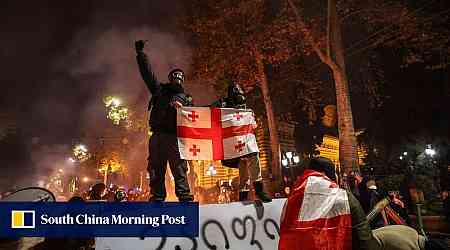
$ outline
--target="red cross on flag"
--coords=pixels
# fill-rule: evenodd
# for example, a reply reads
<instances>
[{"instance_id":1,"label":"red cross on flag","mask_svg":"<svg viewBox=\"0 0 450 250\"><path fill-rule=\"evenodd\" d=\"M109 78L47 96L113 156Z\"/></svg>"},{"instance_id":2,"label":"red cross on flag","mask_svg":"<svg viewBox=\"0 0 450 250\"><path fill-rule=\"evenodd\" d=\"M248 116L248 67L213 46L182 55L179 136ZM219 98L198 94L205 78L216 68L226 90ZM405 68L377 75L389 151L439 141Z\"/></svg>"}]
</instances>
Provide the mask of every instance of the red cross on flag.
<instances>
[{"instance_id":1,"label":"red cross on flag","mask_svg":"<svg viewBox=\"0 0 450 250\"><path fill-rule=\"evenodd\" d=\"M181 107L177 113L177 129L179 150L182 159L191 160L222 160L235 158L255 152L259 152L254 131L256 124L253 112L251 110L224 108L196 107Z\"/></svg>"}]
</instances>

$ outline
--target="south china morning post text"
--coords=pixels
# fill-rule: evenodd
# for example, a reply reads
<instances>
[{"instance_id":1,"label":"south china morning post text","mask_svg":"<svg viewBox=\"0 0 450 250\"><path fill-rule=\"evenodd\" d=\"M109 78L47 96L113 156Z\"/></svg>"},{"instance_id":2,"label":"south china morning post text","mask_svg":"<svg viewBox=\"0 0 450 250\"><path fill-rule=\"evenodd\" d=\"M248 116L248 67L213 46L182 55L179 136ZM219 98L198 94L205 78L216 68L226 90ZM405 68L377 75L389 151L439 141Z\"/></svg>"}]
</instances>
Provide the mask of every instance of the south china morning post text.
<instances>
[{"instance_id":1,"label":"south china morning post text","mask_svg":"<svg viewBox=\"0 0 450 250\"><path fill-rule=\"evenodd\" d=\"M11 237L75 237L79 238L92 237L198 237L199 225L199 208L198 203L194 202L179 203L175 202L154 203L142 202L119 202L115 203L101 202L70 203L64 202L40 203L26 202L0 202L0 217L10 219L0 221L0 235ZM26 225L33 225L33 227L23 227L11 226L20 223L22 217L27 218ZM32 212L32 216L13 216L13 212L18 215L28 215Z\"/></svg>"},{"instance_id":2,"label":"south china morning post text","mask_svg":"<svg viewBox=\"0 0 450 250\"><path fill-rule=\"evenodd\" d=\"M97 216L93 214L90 215L86 214L79 214L75 216L68 214L63 216L53 217L43 213L40 217L40 224L43 225L105 225L113 224L116 225L149 225L153 227L157 227L168 224L171 225L186 225L186 216L172 216L165 214L158 216L147 216L143 215L137 216L124 216L120 214L116 215L112 215L107 217L103 216Z\"/></svg>"}]
</instances>

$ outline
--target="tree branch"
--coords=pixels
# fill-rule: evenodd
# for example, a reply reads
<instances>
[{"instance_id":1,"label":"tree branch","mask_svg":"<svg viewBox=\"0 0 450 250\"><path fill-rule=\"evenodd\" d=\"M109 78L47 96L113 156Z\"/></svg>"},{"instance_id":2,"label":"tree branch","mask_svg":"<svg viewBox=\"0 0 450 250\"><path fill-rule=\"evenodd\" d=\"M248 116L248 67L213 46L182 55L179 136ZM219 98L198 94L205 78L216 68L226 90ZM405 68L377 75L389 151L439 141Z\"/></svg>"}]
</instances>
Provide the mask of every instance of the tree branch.
<instances>
[{"instance_id":1,"label":"tree branch","mask_svg":"<svg viewBox=\"0 0 450 250\"><path fill-rule=\"evenodd\" d=\"M334 71L340 71L341 69L332 59L319 48L318 44L304 22L303 21L298 11L297 7L293 4L292 0L287 0L292 9L299 24L301 29L302 30L307 42L311 45L312 48L316 53L322 62L326 64Z\"/></svg>"}]
</instances>

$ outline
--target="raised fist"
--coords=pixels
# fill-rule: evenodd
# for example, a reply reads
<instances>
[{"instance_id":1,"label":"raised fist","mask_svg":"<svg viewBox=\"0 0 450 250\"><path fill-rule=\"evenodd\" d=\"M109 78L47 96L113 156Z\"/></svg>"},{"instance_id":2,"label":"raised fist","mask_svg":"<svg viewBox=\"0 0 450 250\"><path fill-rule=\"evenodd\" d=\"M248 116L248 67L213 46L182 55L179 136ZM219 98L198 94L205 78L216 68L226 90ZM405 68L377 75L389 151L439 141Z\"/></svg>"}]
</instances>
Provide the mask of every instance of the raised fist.
<instances>
[{"instance_id":1,"label":"raised fist","mask_svg":"<svg viewBox=\"0 0 450 250\"><path fill-rule=\"evenodd\" d=\"M142 51L144 48L146 41L142 40L137 40L139 41L135 41L135 48L137 52Z\"/></svg>"}]
</instances>

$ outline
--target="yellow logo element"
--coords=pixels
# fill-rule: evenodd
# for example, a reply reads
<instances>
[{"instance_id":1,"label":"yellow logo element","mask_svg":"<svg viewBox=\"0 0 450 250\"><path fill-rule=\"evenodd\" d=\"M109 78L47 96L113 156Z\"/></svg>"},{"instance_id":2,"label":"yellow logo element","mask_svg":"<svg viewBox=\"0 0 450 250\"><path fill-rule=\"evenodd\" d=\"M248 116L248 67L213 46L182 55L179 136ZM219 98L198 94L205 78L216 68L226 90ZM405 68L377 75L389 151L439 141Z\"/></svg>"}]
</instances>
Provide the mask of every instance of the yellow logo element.
<instances>
[{"instance_id":1,"label":"yellow logo element","mask_svg":"<svg viewBox=\"0 0 450 250\"><path fill-rule=\"evenodd\" d=\"M16 229L36 228L35 227L35 211L31 210L26 211L20 210L12 210L11 215L11 228Z\"/></svg>"}]
</instances>

